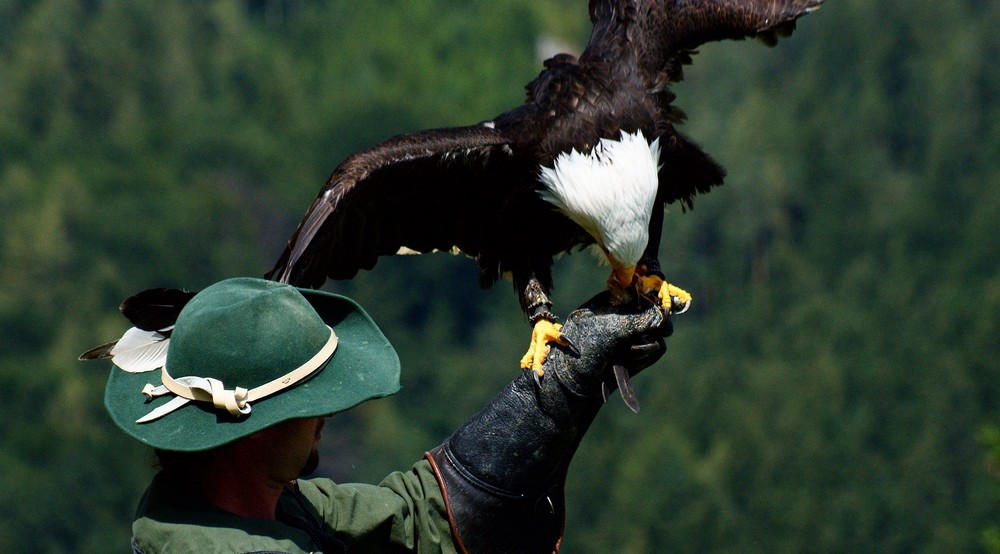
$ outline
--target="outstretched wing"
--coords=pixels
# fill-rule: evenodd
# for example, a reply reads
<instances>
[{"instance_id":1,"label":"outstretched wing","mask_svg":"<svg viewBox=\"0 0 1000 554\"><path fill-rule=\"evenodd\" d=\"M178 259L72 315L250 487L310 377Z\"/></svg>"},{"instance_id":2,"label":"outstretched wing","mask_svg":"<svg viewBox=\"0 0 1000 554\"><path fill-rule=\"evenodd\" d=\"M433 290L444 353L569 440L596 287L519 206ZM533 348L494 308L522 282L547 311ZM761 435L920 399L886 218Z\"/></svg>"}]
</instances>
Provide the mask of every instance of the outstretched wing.
<instances>
[{"instance_id":1,"label":"outstretched wing","mask_svg":"<svg viewBox=\"0 0 1000 554\"><path fill-rule=\"evenodd\" d=\"M506 135L488 125L431 130L395 137L350 157L337 167L309 209L268 278L302 287L319 288L328 277L342 279L353 277L360 269L372 269L379 256L396 254L402 247L419 252L456 248L473 256L478 254L484 223L476 208L486 207L505 177L512 158Z\"/></svg>"},{"instance_id":2,"label":"outstretched wing","mask_svg":"<svg viewBox=\"0 0 1000 554\"><path fill-rule=\"evenodd\" d=\"M706 42L755 38L773 47L779 36L791 35L798 18L819 8L823 0L650 0L640 9L635 35L638 39L635 44L638 67L648 89L659 93L661 107L668 120L683 120L683 113L670 105L674 95L665 89L666 84L682 79L682 66L690 63L693 50ZM669 200L679 199L684 207L691 208L694 194L706 192L712 187L722 184L724 173L721 167L695 144L670 128L666 133L661 183Z\"/></svg>"},{"instance_id":3,"label":"outstretched wing","mask_svg":"<svg viewBox=\"0 0 1000 554\"><path fill-rule=\"evenodd\" d=\"M583 58L589 56L628 61L636 64L647 90L662 91L668 83L681 79L683 65L689 64L694 50L704 43L730 39L756 38L769 45L774 45L779 37L791 35L798 18L819 8L823 0L590 0L590 15L595 27Z\"/></svg>"},{"instance_id":4,"label":"outstretched wing","mask_svg":"<svg viewBox=\"0 0 1000 554\"><path fill-rule=\"evenodd\" d=\"M616 47L615 39L626 38L635 51L640 69L649 84L654 85L667 73L673 81L678 79L680 67L690 61L690 52L706 42L733 39L756 38L769 45L775 44L780 36L789 36L794 29L797 19L809 12L818 9L823 0L590 0L590 12L596 28L589 47L598 50ZM628 30L625 37L604 33L605 29L614 27L621 22Z\"/></svg>"},{"instance_id":5,"label":"outstretched wing","mask_svg":"<svg viewBox=\"0 0 1000 554\"><path fill-rule=\"evenodd\" d=\"M682 67L691 63L694 50L705 42L756 37L769 45L775 44L779 36L786 36L792 32L799 17L818 8L824 0L590 0L590 14L594 27L587 49L581 56L581 61L615 62L620 74L617 80L635 79L658 106L656 134L661 144L660 200L667 202L680 201L685 208L691 208L694 196L722 183L724 176L723 169L694 143L679 133L672 125L684 120L684 113L672 104L674 97L667 86L683 78Z\"/></svg>"},{"instance_id":6,"label":"outstretched wing","mask_svg":"<svg viewBox=\"0 0 1000 554\"><path fill-rule=\"evenodd\" d=\"M823 0L657 0L655 9L651 10L649 24L654 37L658 37L664 50L693 49L706 42L730 39L757 38L768 44L774 44L779 36L788 36L794 30L796 20L807 13L818 9Z\"/></svg>"}]
</instances>

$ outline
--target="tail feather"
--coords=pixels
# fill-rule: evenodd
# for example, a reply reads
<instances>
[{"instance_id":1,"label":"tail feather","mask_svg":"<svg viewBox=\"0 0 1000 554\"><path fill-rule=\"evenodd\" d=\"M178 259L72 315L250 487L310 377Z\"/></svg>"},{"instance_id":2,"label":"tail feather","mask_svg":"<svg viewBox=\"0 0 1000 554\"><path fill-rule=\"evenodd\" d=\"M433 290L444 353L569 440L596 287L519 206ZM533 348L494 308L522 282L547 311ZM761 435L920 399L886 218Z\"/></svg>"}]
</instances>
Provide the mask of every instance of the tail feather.
<instances>
[{"instance_id":1,"label":"tail feather","mask_svg":"<svg viewBox=\"0 0 1000 554\"><path fill-rule=\"evenodd\" d=\"M140 292L130 297L123 302L120 307L121 312L135 327L147 331L158 331L172 326L183 308L197 292L176 289L160 288L152 288Z\"/></svg>"},{"instance_id":2,"label":"tail feather","mask_svg":"<svg viewBox=\"0 0 1000 554\"><path fill-rule=\"evenodd\" d=\"M162 367L166 364L167 351L169 347L169 330L161 332L144 330L132 327L119 339L94 348L80 355L78 360L105 359L110 358L113 363L126 372L135 373L148 372Z\"/></svg>"},{"instance_id":3,"label":"tail feather","mask_svg":"<svg viewBox=\"0 0 1000 554\"><path fill-rule=\"evenodd\" d=\"M111 356L111 351L119 341L115 340L93 348L81 354L78 358L78 360L83 361L97 359L105 359Z\"/></svg>"},{"instance_id":4,"label":"tail feather","mask_svg":"<svg viewBox=\"0 0 1000 554\"><path fill-rule=\"evenodd\" d=\"M105 359L110 358L115 365L128 372L137 373L155 370L165 365L171 331L181 311L197 292L163 288L154 288L142 291L126 299L120 306L120 311L133 325L120 339L103 344L87 351L79 356L79 360Z\"/></svg>"}]
</instances>

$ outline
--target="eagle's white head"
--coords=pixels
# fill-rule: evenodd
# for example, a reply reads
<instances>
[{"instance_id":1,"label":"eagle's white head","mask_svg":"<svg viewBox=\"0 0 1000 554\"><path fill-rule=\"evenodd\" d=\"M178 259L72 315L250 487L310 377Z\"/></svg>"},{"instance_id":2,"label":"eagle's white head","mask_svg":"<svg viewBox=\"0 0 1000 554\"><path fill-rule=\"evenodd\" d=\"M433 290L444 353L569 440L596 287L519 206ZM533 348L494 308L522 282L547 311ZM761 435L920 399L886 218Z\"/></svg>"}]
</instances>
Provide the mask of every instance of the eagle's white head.
<instances>
[{"instance_id":1,"label":"eagle's white head","mask_svg":"<svg viewBox=\"0 0 1000 554\"><path fill-rule=\"evenodd\" d=\"M629 285L636 265L645 250L649 237L649 223L658 188L659 152L658 138L649 144L640 130L633 134L622 132L620 140L602 139L588 154L575 151L560 154L556 159L553 168L541 167L540 179L545 188L539 192L542 198L550 203L594 237L598 246L605 254L613 269L612 280L622 287Z\"/></svg>"}]
</instances>

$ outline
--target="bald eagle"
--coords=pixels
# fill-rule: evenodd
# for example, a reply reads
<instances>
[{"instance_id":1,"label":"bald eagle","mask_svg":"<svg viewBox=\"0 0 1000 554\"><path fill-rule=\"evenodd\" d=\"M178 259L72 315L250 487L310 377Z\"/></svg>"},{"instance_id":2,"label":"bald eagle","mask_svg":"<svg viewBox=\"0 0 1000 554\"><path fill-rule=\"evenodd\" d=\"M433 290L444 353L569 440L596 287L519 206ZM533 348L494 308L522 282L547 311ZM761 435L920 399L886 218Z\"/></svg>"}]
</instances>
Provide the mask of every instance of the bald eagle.
<instances>
[{"instance_id":1,"label":"bald eagle","mask_svg":"<svg viewBox=\"0 0 1000 554\"><path fill-rule=\"evenodd\" d=\"M615 291L633 287L646 294L657 295L666 310L686 310L691 295L665 282L658 258L664 204L676 202L691 209L694 196L723 183L724 169L674 127L685 116L675 107L669 85L682 79L682 70L698 46L709 41L755 37L770 45L793 31L797 18L819 7L822 0L590 0L589 9L593 30L587 47L579 57L561 53L546 61L540 75L527 85L526 103L479 124L402 134L349 157L335 169L305 215L268 277L298 286L319 288L327 278L347 279L374 266L379 257L405 252L460 251L477 260L482 287L493 285L501 275L510 275L533 331L531 346L520 364L540 377L549 342L565 342L550 308L553 256L581 245L594 245L604 254L612 269L607 285Z\"/></svg>"}]
</instances>

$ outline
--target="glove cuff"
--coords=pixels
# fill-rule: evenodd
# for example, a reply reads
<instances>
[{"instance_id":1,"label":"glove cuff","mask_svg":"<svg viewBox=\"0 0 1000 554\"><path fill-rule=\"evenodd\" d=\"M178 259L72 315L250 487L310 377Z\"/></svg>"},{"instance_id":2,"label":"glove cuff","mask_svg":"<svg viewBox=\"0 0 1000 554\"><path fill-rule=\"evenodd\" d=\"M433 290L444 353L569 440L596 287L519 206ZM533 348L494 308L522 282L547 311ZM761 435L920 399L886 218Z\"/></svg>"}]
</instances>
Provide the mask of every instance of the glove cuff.
<instances>
[{"instance_id":1,"label":"glove cuff","mask_svg":"<svg viewBox=\"0 0 1000 554\"><path fill-rule=\"evenodd\" d=\"M424 455L429 460L442 488L448 512L453 538L460 551L464 553L516 552L531 553L553 553L559 550L565 522L565 472L546 490L538 494L522 494L502 489L485 482L466 470L451 452L450 443L446 442Z\"/></svg>"}]
</instances>

